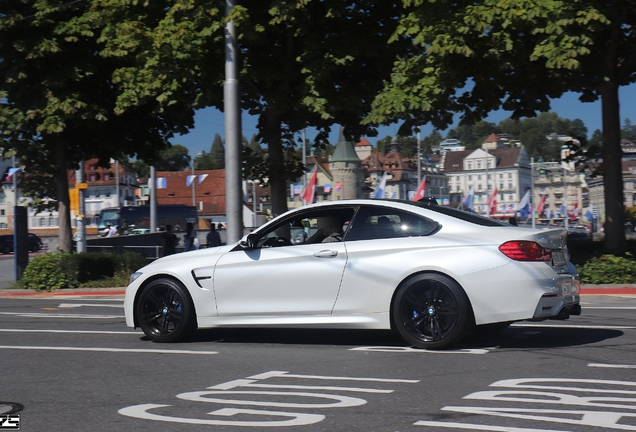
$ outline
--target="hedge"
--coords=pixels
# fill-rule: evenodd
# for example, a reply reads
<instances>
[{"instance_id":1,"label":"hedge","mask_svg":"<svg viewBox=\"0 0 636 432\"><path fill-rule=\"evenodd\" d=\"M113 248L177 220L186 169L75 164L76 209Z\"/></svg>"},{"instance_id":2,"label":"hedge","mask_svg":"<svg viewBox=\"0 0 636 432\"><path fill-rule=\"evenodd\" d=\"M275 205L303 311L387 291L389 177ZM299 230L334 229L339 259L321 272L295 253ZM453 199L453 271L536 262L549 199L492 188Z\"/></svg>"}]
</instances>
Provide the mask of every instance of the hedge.
<instances>
[{"instance_id":1,"label":"hedge","mask_svg":"<svg viewBox=\"0 0 636 432\"><path fill-rule=\"evenodd\" d=\"M67 288L88 287L102 287L127 286L129 275L146 264L146 258L140 254L127 252L123 254L114 254L105 252L95 253L72 253L56 252L34 257L27 266L18 284L22 288L44 291Z\"/></svg>"}]
</instances>

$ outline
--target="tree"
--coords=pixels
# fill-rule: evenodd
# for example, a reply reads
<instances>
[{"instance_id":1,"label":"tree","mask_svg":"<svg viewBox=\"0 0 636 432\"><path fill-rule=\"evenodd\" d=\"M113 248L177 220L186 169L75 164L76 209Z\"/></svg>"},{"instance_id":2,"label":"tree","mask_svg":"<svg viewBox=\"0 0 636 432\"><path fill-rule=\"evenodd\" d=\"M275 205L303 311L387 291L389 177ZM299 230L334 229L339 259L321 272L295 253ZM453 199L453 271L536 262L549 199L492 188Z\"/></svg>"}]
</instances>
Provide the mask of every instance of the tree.
<instances>
[{"instance_id":1,"label":"tree","mask_svg":"<svg viewBox=\"0 0 636 432\"><path fill-rule=\"evenodd\" d=\"M621 130L621 138L636 143L636 125L632 124L629 118L624 119L624 124Z\"/></svg>"},{"instance_id":2,"label":"tree","mask_svg":"<svg viewBox=\"0 0 636 432\"><path fill-rule=\"evenodd\" d=\"M81 1L62 3L51 0L26 0L20 1L0 0L0 128L3 140L1 148L17 155L27 174L24 184L37 209L56 208L59 213L59 248L68 252L71 247L71 232L67 170L78 168L81 160L96 157L106 167L110 158L125 159L130 155L149 160L156 158L157 152L167 147L167 140L175 130L184 132L183 123L175 122L175 117L181 117L193 109L177 104L161 108L155 100L137 104L124 113L114 105L120 93L114 71L135 64L136 58L124 54L107 58L100 55L99 26L104 17Z\"/></svg>"},{"instance_id":3,"label":"tree","mask_svg":"<svg viewBox=\"0 0 636 432\"><path fill-rule=\"evenodd\" d=\"M157 162L155 162L155 169L159 171L183 171L191 166L191 159L188 153L188 149L184 146L179 144L175 144L170 147L160 152ZM133 165L135 172L141 177L149 177L150 173L150 165L140 160L136 160Z\"/></svg>"},{"instance_id":4,"label":"tree","mask_svg":"<svg viewBox=\"0 0 636 432\"><path fill-rule=\"evenodd\" d=\"M432 154L432 147L437 146L443 140L442 136L438 130L433 130L429 135L423 138L421 144L422 154Z\"/></svg>"},{"instance_id":5,"label":"tree","mask_svg":"<svg viewBox=\"0 0 636 432\"><path fill-rule=\"evenodd\" d=\"M214 169L219 169L225 167L225 151L223 143L221 136L217 133L214 138L211 146L210 155L215 167Z\"/></svg>"},{"instance_id":6,"label":"tree","mask_svg":"<svg viewBox=\"0 0 636 432\"><path fill-rule=\"evenodd\" d=\"M400 118L405 120L404 129L430 122L436 127L444 128L451 123L454 113L461 113L463 122L470 124L501 108L512 112L513 119L549 111L551 98L556 98L568 91L580 92L583 103L601 99L604 144L602 149L606 213L604 252L620 255L625 252L625 244L618 88L636 81L636 4L633 0L605 2L590 0L567 1L545 0L502 1L498 0L442 2L431 0L404 0L408 10L404 15L395 37L408 36L419 50L417 55L400 58L394 69L392 78L374 104L374 112L366 121L372 123L390 123Z\"/></svg>"},{"instance_id":7,"label":"tree","mask_svg":"<svg viewBox=\"0 0 636 432\"><path fill-rule=\"evenodd\" d=\"M354 139L362 135L374 136L375 127L359 124L370 110L373 96L378 92L389 75L395 55L408 54L411 45L405 39L390 46L386 43L395 30L402 7L399 2L369 2L330 0L326 1L306 0L300 2L245 0L233 8L230 16L235 22L239 33L242 105L250 114L258 116L259 141L267 146L266 163L246 167L245 177L260 176L270 182L273 214L280 214L287 209L287 180L299 178L304 169L296 156L294 136L305 127L314 126L319 130L315 145L325 142L332 124L344 125L347 138ZM110 55L132 55L146 60L142 68L125 70L118 76L124 83L128 97L119 99L122 107L135 105L145 99L162 99L166 104L176 99L194 107L223 106L222 88L218 85L222 80L223 66L219 59L223 50L224 20L217 4L198 0L183 0L177 8L170 2L155 0L136 5L149 10L116 22L112 19L107 43ZM118 8L129 7L118 2L103 0L102 5L114 16L119 15ZM266 172L259 172L265 166Z\"/></svg>"}]
</instances>

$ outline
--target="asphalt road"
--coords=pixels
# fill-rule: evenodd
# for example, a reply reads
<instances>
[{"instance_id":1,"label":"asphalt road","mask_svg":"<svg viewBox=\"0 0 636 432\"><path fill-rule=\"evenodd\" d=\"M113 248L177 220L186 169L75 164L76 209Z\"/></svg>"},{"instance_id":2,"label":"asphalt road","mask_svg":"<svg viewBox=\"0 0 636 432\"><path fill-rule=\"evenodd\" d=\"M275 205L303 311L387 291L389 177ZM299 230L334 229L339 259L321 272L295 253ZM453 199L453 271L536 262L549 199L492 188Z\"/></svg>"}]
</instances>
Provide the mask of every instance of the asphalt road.
<instances>
[{"instance_id":1,"label":"asphalt road","mask_svg":"<svg viewBox=\"0 0 636 432\"><path fill-rule=\"evenodd\" d=\"M411 349L392 332L246 329L198 331L188 343L158 344L145 340L141 332L125 327L121 296L0 298L0 413L18 415L22 431L200 431L284 430L295 431L583 431L636 430L636 296L584 296L582 316L559 322L518 323L498 335L471 336L455 350L435 352Z\"/></svg>"}]
</instances>

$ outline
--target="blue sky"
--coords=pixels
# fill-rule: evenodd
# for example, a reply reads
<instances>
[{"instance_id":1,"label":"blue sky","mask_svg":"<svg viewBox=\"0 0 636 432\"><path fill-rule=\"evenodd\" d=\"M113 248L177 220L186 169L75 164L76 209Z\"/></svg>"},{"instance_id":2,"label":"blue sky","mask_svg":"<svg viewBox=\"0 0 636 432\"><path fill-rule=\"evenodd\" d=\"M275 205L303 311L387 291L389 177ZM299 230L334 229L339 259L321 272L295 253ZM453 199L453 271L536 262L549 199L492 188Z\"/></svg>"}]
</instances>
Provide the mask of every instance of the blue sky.
<instances>
[{"instance_id":1,"label":"blue sky","mask_svg":"<svg viewBox=\"0 0 636 432\"><path fill-rule=\"evenodd\" d=\"M195 126L188 134L177 136L170 141L174 144L180 144L188 147L191 157L201 151L209 152L212 141L217 132L224 138L224 114L218 110L211 108L206 108L196 112L195 119ZM552 101L552 111L557 113L560 117L573 120L577 118L581 119L588 129L588 137L597 129L602 130L601 107L600 101L592 103L583 103L578 100L578 94L568 93L561 98ZM636 84L620 88L621 116L621 126L626 118L630 119L632 123L636 123ZM256 124L258 119L245 113L242 117L243 135L249 139L253 134L257 133ZM379 135L368 139L374 146L378 138L395 135L400 125L396 124L379 128ZM496 123L509 117L510 113L502 110L493 113L485 120ZM330 136L330 141L335 144L338 138L338 126L332 128L332 132ZM421 129L423 137L431 133L433 129L431 125L423 125ZM315 130L307 129L307 138L312 140L316 134ZM442 135L446 136L446 131L442 131Z\"/></svg>"}]
</instances>

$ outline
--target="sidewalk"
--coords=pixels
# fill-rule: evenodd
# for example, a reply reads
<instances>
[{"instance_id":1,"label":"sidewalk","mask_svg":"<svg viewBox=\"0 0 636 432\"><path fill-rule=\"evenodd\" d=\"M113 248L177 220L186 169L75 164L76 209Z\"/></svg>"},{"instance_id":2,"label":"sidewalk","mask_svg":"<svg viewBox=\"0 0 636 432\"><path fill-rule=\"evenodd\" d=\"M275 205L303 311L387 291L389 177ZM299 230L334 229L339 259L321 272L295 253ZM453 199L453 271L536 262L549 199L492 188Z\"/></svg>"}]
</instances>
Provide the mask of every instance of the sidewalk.
<instances>
[{"instance_id":1,"label":"sidewalk","mask_svg":"<svg viewBox=\"0 0 636 432\"><path fill-rule=\"evenodd\" d=\"M55 290L51 292L17 289L0 289L0 298L42 297L86 296L123 296L125 293L125 287L119 288L90 288L68 289ZM629 296L636 296L636 285L616 284L595 285L589 284L581 286L581 295L600 295Z\"/></svg>"}]
</instances>

